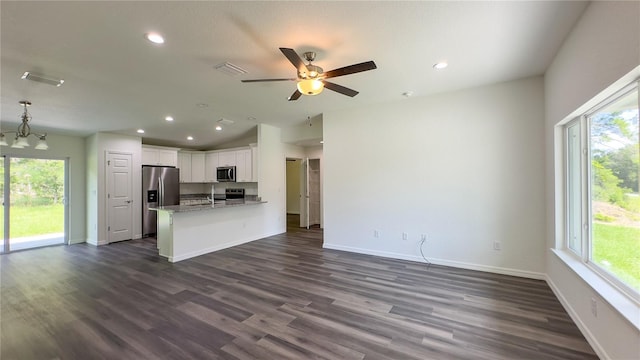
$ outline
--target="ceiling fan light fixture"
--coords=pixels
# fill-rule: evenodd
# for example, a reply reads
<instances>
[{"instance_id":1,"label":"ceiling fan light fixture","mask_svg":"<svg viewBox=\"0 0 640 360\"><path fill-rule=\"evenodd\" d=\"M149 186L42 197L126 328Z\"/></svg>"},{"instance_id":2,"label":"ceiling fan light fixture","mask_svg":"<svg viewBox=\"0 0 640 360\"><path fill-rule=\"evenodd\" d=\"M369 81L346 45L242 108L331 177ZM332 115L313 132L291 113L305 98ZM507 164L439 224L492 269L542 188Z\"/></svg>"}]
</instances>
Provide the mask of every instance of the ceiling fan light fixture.
<instances>
[{"instance_id":1,"label":"ceiling fan light fixture","mask_svg":"<svg viewBox=\"0 0 640 360\"><path fill-rule=\"evenodd\" d=\"M297 87L300 92L305 95L315 95L319 94L323 91L324 87L324 83L322 81L315 79L309 79L307 80L301 80L297 83Z\"/></svg>"}]
</instances>

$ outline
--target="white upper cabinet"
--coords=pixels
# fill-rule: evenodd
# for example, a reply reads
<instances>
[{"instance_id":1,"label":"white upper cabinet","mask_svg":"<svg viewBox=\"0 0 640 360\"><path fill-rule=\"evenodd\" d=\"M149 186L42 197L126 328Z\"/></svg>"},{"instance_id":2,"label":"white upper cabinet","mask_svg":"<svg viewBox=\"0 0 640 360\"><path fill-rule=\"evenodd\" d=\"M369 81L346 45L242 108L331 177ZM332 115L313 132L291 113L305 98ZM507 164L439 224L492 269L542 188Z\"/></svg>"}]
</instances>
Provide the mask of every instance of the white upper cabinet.
<instances>
[{"instance_id":1,"label":"white upper cabinet","mask_svg":"<svg viewBox=\"0 0 640 360\"><path fill-rule=\"evenodd\" d=\"M187 183L202 183L206 182L205 175L205 152L196 152L180 151L178 155L180 174L180 182Z\"/></svg>"},{"instance_id":2,"label":"white upper cabinet","mask_svg":"<svg viewBox=\"0 0 640 360\"><path fill-rule=\"evenodd\" d=\"M205 155L205 182L217 182L217 176L216 169L219 165L219 152L207 152Z\"/></svg>"},{"instance_id":3,"label":"white upper cabinet","mask_svg":"<svg viewBox=\"0 0 640 360\"><path fill-rule=\"evenodd\" d=\"M256 144L250 144L251 158L252 167L251 174L251 181L254 182L258 182L258 149Z\"/></svg>"},{"instance_id":4,"label":"white upper cabinet","mask_svg":"<svg viewBox=\"0 0 640 360\"><path fill-rule=\"evenodd\" d=\"M251 149L244 149L242 150L236 150L236 182L252 182L252 170Z\"/></svg>"},{"instance_id":5,"label":"white upper cabinet","mask_svg":"<svg viewBox=\"0 0 640 360\"><path fill-rule=\"evenodd\" d=\"M232 166L236 166L236 182L257 182L257 148L254 146L231 150L218 150L202 152L200 151L181 151L177 153L178 161L178 167L180 170L180 182L187 183L208 183L217 182L217 167Z\"/></svg>"},{"instance_id":6,"label":"white upper cabinet","mask_svg":"<svg viewBox=\"0 0 640 360\"><path fill-rule=\"evenodd\" d=\"M205 182L205 153L201 152L199 153L191 153L191 182L197 183L201 183Z\"/></svg>"},{"instance_id":7,"label":"white upper cabinet","mask_svg":"<svg viewBox=\"0 0 640 360\"><path fill-rule=\"evenodd\" d=\"M181 183L192 182L192 175L191 177L192 169L192 161L191 154L187 152L178 152L178 167L180 171L179 175Z\"/></svg>"},{"instance_id":8,"label":"white upper cabinet","mask_svg":"<svg viewBox=\"0 0 640 360\"><path fill-rule=\"evenodd\" d=\"M218 166L236 166L236 151L222 151L218 153L219 155L219 161Z\"/></svg>"},{"instance_id":9,"label":"white upper cabinet","mask_svg":"<svg viewBox=\"0 0 640 360\"><path fill-rule=\"evenodd\" d=\"M142 165L169 166L174 166L174 167L178 165L178 153L177 149L173 148L167 148L151 146L146 146L142 145Z\"/></svg>"}]
</instances>

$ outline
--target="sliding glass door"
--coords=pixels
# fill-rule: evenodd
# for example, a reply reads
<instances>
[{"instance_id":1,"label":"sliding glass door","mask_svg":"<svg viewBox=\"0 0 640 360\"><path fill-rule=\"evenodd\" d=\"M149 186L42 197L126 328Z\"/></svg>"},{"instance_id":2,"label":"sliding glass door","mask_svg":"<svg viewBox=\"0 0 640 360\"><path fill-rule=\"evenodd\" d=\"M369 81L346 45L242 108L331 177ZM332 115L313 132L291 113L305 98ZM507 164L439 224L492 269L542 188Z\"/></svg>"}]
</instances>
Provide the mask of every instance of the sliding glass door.
<instances>
[{"instance_id":1,"label":"sliding glass door","mask_svg":"<svg viewBox=\"0 0 640 360\"><path fill-rule=\"evenodd\" d=\"M9 175L2 178L3 192L3 207L2 211L3 221L3 251L11 251L65 243L65 198L66 160L13 157L3 157L3 172Z\"/></svg>"}]
</instances>

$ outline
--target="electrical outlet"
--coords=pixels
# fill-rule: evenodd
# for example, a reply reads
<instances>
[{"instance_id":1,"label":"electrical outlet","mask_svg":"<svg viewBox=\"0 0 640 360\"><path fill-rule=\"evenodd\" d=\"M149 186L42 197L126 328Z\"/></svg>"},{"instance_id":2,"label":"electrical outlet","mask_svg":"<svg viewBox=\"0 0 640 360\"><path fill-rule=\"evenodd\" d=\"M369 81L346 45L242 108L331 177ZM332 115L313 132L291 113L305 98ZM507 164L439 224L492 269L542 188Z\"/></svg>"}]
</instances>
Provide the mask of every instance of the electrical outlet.
<instances>
[{"instance_id":1,"label":"electrical outlet","mask_svg":"<svg viewBox=\"0 0 640 360\"><path fill-rule=\"evenodd\" d=\"M591 298L591 311L594 317L597 317L597 302L595 298Z\"/></svg>"},{"instance_id":2,"label":"electrical outlet","mask_svg":"<svg viewBox=\"0 0 640 360\"><path fill-rule=\"evenodd\" d=\"M420 240L423 242L427 240L427 234L421 234Z\"/></svg>"},{"instance_id":3,"label":"electrical outlet","mask_svg":"<svg viewBox=\"0 0 640 360\"><path fill-rule=\"evenodd\" d=\"M403 232L402 235L402 239L404 240L408 240L408 234L405 232Z\"/></svg>"},{"instance_id":4,"label":"electrical outlet","mask_svg":"<svg viewBox=\"0 0 640 360\"><path fill-rule=\"evenodd\" d=\"M378 230L374 230L373 233L374 238L379 238L379 234L380 235Z\"/></svg>"},{"instance_id":5,"label":"electrical outlet","mask_svg":"<svg viewBox=\"0 0 640 360\"><path fill-rule=\"evenodd\" d=\"M498 241L494 241L493 245L493 249L497 251L501 250L501 243Z\"/></svg>"}]
</instances>

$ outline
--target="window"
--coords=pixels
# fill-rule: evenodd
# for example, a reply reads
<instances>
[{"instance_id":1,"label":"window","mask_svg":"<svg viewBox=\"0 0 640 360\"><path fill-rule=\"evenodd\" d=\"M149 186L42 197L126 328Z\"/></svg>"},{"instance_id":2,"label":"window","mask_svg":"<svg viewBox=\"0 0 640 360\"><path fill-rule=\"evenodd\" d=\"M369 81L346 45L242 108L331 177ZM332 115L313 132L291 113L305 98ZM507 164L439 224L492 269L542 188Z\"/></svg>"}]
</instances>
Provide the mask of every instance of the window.
<instances>
[{"instance_id":1,"label":"window","mask_svg":"<svg viewBox=\"0 0 640 360\"><path fill-rule=\"evenodd\" d=\"M640 300L640 198L639 194L640 176L640 156L639 103L638 84L634 83L604 101L590 111L565 125L566 197L566 212L565 247L585 262L595 271L635 298Z\"/></svg>"}]
</instances>

